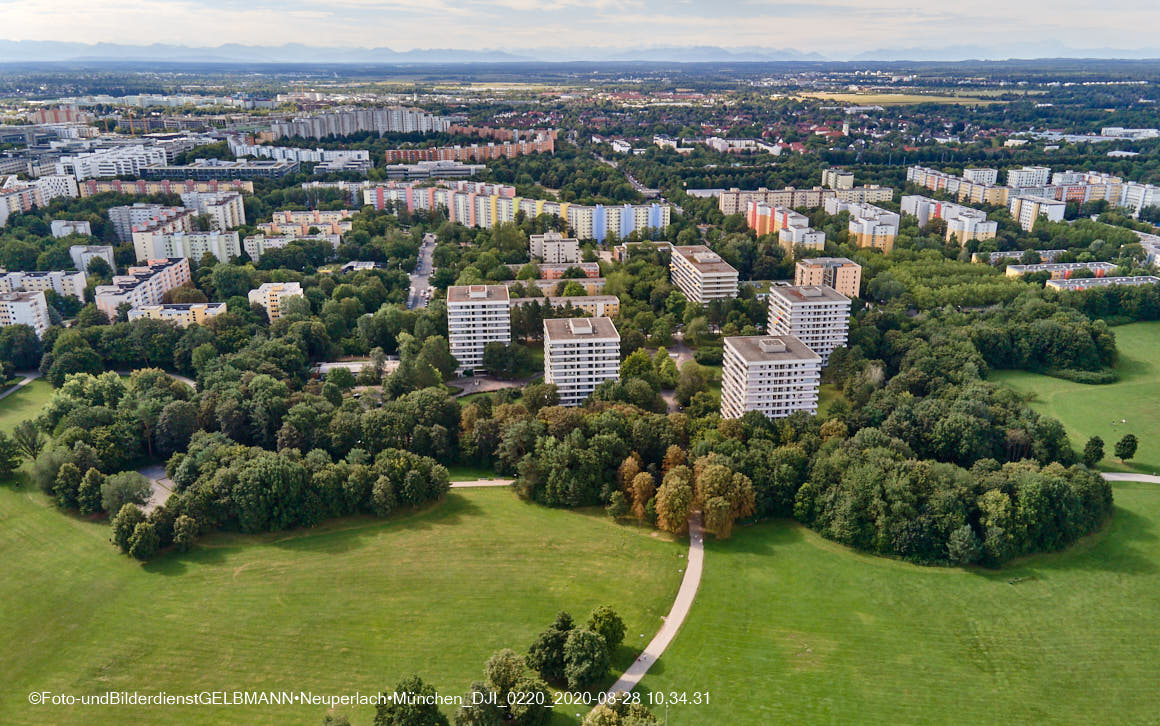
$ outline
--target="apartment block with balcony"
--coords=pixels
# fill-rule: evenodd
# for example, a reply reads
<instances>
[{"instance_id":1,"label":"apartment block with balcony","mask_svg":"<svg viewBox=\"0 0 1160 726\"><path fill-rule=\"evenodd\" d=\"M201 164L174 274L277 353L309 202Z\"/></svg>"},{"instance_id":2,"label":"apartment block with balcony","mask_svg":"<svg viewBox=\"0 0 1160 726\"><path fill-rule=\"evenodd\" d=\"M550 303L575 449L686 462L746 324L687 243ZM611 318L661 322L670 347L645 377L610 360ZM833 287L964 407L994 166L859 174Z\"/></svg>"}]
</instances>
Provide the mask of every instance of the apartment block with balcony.
<instances>
[{"instance_id":1,"label":"apartment block with balcony","mask_svg":"<svg viewBox=\"0 0 1160 726\"><path fill-rule=\"evenodd\" d=\"M1038 220L1043 217L1050 221L1058 222L1063 220L1067 203L1048 198L1030 195L1014 195L1009 198L1008 208L1012 218L1018 221L1022 229L1029 232L1033 230Z\"/></svg>"},{"instance_id":2,"label":"apartment block with balcony","mask_svg":"<svg viewBox=\"0 0 1160 726\"><path fill-rule=\"evenodd\" d=\"M582 260L578 239L564 237L560 232L550 231L540 235L529 235L529 253L531 258L540 260L546 263L578 263Z\"/></svg>"},{"instance_id":3,"label":"apartment block with balcony","mask_svg":"<svg viewBox=\"0 0 1160 726\"><path fill-rule=\"evenodd\" d=\"M125 275L114 276L110 285L97 286L95 290L95 303L111 320L116 314L119 306L128 303L130 309L150 305L159 304L164 293L173 288L189 283L192 279L188 258L148 259L145 264L128 268Z\"/></svg>"},{"instance_id":4,"label":"apartment block with balcony","mask_svg":"<svg viewBox=\"0 0 1160 726\"><path fill-rule=\"evenodd\" d=\"M722 259L719 255L703 245L673 246L670 261L671 282L691 301L703 304L715 299L736 298L738 290L738 271Z\"/></svg>"},{"instance_id":5,"label":"apartment block with balcony","mask_svg":"<svg viewBox=\"0 0 1160 726\"><path fill-rule=\"evenodd\" d=\"M1160 278L1153 276L1124 276L1120 277L1105 277L1058 279L1047 280L1045 287L1058 290L1084 290L1096 287L1119 286L1132 286L1160 284Z\"/></svg>"},{"instance_id":6,"label":"apartment block with balcony","mask_svg":"<svg viewBox=\"0 0 1160 726\"><path fill-rule=\"evenodd\" d=\"M848 258L829 258L823 257L799 260L795 266L794 286L800 287L811 286L829 286L842 295L852 299L860 296L860 290L862 267Z\"/></svg>"},{"instance_id":7,"label":"apartment block with balcony","mask_svg":"<svg viewBox=\"0 0 1160 726\"><path fill-rule=\"evenodd\" d=\"M575 406L582 404L601 382L619 379L620 353L620 337L611 319L607 317L544 320L544 382L556 385L561 406Z\"/></svg>"},{"instance_id":8,"label":"apartment block with balcony","mask_svg":"<svg viewBox=\"0 0 1160 726\"><path fill-rule=\"evenodd\" d=\"M1046 272L1050 273L1050 279L1071 279L1076 272L1084 270L1091 272L1092 276L1099 278L1110 276L1118 270L1118 266L1108 262L1066 263L1014 264L1005 267L1005 275L1009 277L1017 277L1031 273Z\"/></svg>"},{"instance_id":9,"label":"apartment block with balcony","mask_svg":"<svg viewBox=\"0 0 1160 726\"><path fill-rule=\"evenodd\" d=\"M540 297L512 298L509 305L513 308L521 305L536 304L542 304L546 301L548 305L556 309L571 308L590 317L607 317L612 318L619 314L620 306L619 298L611 295L588 295L584 296L564 296Z\"/></svg>"},{"instance_id":10,"label":"apartment block with balcony","mask_svg":"<svg viewBox=\"0 0 1160 726\"><path fill-rule=\"evenodd\" d=\"M850 241L863 248L877 249L885 253L891 252L900 227L900 215L882 208L863 203L848 203L833 199L826 202L825 209L828 214L837 214L845 210L850 216L848 230L850 234Z\"/></svg>"},{"instance_id":11,"label":"apartment block with balcony","mask_svg":"<svg viewBox=\"0 0 1160 726\"><path fill-rule=\"evenodd\" d=\"M130 309L127 317L131 321L143 318L173 322L180 328L186 328L194 324L204 324L210 319L228 310L225 302L208 302L204 303L163 304L144 306Z\"/></svg>"},{"instance_id":12,"label":"apartment block with balcony","mask_svg":"<svg viewBox=\"0 0 1160 726\"><path fill-rule=\"evenodd\" d=\"M109 266L111 270L116 271L116 265L113 247L108 245L74 245L69 247L69 254L77 270L87 272L90 262L97 258L103 259Z\"/></svg>"},{"instance_id":13,"label":"apartment block with balcony","mask_svg":"<svg viewBox=\"0 0 1160 726\"><path fill-rule=\"evenodd\" d=\"M510 299L507 287L500 285L471 285L467 286L451 286L447 290L448 333L450 352L457 359L460 372L474 372L480 370L485 346L491 342L511 344Z\"/></svg>"},{"instance_id":14,"label":"apartment block with balcony","mask_svg":"<svg viewBox=\"0 0 1160 726\"><path fill-rule=\"evenodd\" d=\"M792 335L818 354L824 367L833 350L847 343L851 300L827 285L798 286L772 287L769 291L767 332L776 335Z\"/></svg>"},{"instance_id":15,"label":"apartment block with balcony","mask_svg":"<svg viewBox=\"0 0 1160 726\"><path fill-rule=\"evenodd\" d=\"M246 224L245 212L242 194L235 191L209 192L201 192L191 191L181 195L182 202L185 207L192 209L199 215L207 215L210 220L211 229L223 231L233 229Z\"/></svg>"},{"instance_id":16,"label":"apartment block with balcony","mask_svg":"<svg viewBox=\"0 0 1160 726\"><path fill-rule=\"evenodd\" d=\"M50 324L50 319L47 302L43 291L14 291L0 293L0 327L15 325L26 325L32 329L38 337L42 337Z\"/></svg>"},{"instance_id":17,"label":"apartment block with balcony","mask_svg":"<svg viewBox=\"0 0 1160 726\"><path fill-rule=\"evenodd\" d=\"M258 304L265 308L270 321L276 320L282 316L286 302L290 297L303 297L303 291L300 282L272 282L263 284L248 293L248 299L251 304Z\"/></svg>"},{"instance_id":18,"label":"apartment block with balcony","mask_svg":"<svg viewBox=\"0 0 1160 726\"><path fill-rule=\"evenodd\" d=\"M801 411L816 415L822 362L818 354L792 335L726 336L724 344L721 404L721 417L726 418L739 418L749 411L757 411L769 418L782 418Z\"/></svg>"}]
</instances>

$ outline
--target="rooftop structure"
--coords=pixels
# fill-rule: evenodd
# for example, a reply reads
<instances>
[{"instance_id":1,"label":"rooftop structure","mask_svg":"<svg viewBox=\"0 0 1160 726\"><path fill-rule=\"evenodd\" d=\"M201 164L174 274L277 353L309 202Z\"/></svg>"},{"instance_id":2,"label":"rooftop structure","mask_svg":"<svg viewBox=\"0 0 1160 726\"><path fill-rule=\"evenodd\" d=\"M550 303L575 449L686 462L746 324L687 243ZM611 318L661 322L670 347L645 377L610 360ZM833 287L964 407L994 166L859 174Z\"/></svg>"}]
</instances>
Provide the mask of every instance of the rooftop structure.
<instances>
[{"instance_id":1,"label":"rooftop structure","mask_svg":"<svg viewBox=\"0 0 1160 726\"><path fill-rule=\"evenodd\" d=\"M757 411L770 418L785 417L799 411L815 414L817 409L822 361L817 354L792 335L728 336L724 340L721 406L721 417L726 418L739 418L748 411Z\"/></svg>"},{"instance_id":2,"label":"rooftop structure","mask_svg":"<svg viewBox=\"0 0 1160 726\"><path fill-rule=\"evenodd\" d=\"M601 382L619 379L620 353L620 337L611 319L607 317L592 318L544 319L544 382L556 385L561 406L579 406Z\"/></svg>"},{"instance_id":3,"label":"rooftop structure","mask_svg":"<svg viewBox=\"0 0 1160 726\"><path fill-rule=\"evenodd\" d=\"M673 246L670 261L670 271L672 283L691 301L702 304L714 299L736 298L738 286L738 272L717 254L704 245L692 245L690 246Z\"/></svg>"}]
</instances>

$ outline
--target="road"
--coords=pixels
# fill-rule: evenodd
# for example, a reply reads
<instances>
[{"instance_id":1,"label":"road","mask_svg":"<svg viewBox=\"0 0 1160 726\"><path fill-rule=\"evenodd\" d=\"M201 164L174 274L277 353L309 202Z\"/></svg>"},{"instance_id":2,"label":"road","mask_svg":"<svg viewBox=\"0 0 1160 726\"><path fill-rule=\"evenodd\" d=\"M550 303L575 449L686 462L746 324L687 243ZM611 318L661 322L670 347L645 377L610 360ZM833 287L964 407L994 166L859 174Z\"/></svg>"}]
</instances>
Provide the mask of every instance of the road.
<instances>
[{"instance_id":1,"label":"road","mask_svg":"<svg viewBox=\"0 0 1160 726\"><path fill-rule=\"evenodd\" d=\"M665 616L663 625L642 653L608 691L609 695L629 692L638 684L653 664L657 661L674 638L688 614L698 590L703 568L704 553L703 546L703 535L699 514L694 514L689 523L690 533L690 541L687 564L682 582L669 614Z\"/></svg>"},{"instance_id":2,"label":"road","mask_svg":"<svg viewBox=\"0 0 1160 726\"><path fill-rule=\"evenodd\" d=\"M436 239L434 234L429 233L424 236L419 251L419 258L416 268L411 274L411 286L407 301L407 309L425 308L428 302L427 292L430 288L429 281L430 276L433 272L433 252L436 245Z\"/></svg>"},{"instance_id":3,"label":"road","mask_svg":"<svg viewBox=\"0 0 1160 726\"><path fill-rule=\"evenodd\" d=\"M647 199L660 198L660 190L646 187L628 172L620 168L618 163L600 156L595 157L603 163L622 172L632 187Z\"/></svg>"}]
</instances>

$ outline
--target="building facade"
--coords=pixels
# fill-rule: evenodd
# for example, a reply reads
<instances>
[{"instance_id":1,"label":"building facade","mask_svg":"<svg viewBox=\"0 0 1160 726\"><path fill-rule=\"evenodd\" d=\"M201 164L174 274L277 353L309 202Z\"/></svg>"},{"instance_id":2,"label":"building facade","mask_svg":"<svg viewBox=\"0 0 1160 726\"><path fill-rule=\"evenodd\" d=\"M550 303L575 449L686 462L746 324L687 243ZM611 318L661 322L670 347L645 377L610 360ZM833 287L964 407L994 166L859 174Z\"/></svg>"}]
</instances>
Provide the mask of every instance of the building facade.
<instances>
[{"instance_id":1,"label":"building facade","mask_svg":"<svg viewBox=\"0 0 1160 726\"><path fill-rule=\"evenodd\" d=\"M50 224L51 235L55 238L60 238L75 234L92 236L91 225L88 221L64 220L53 220Z\"/></svg>"},{"instance_id":2,"label":"building facade","mask_svg":"<svg viewBox=\"0 0 1160 726\"><path fill-rule=\"evenodd\" d=\"M842 295L851 299L860 297L861 266L846 258L823 258L800 259L795 266L794 286L800 287L811 286L829 286Z\"/></svg>"},{"instance_id":3,"label":"building facade","mask_svg":"<svg viewBox=\"0 0 1160 726\"><path fill-rule=\"evenodd\" d=\"M286 301L290 298L303 296L301 284L297 282L272 282L263 284L248 293L248 299L251 304L261 305L266 311L269 320L274 321L282 316Z\"/></svg>"},{"instance_id":4,"label":"building facade","mask_svg":"<svg viewBox=\"0 0 1160 726\"><path fill-rule=\"evenodd\" d=\"M116 265L113 247L105 245L75 245L69 247L69 254L77 270L87 272L89 264L93 259L99 258L104 260L115 273Z\"/></svg>"},{"instance_id":5,"label":"building facade","mask_svg":"<svg viewBox=\"0 0 1160 726\"><path fill-rule=\"evenodd\" d=\"M851 300L827 285L798 286L772 287L767 297L768 307L767 332L776 335L792 335L806 345L820 357L822 366L826 365L833 350L847 343Z\"/></svg>"},{"instance_id":6,"label":"building facade","mask_svg":"<svg viewBox=\"0 0 1160 726\"><path fill-rule=\"evenodd\" d=\"M0 275L0 292L26 291L30 292L51 290L62 296L72 296L84 302L87 279L84 271L71 272L67 271L14 271Z\"/></svg>"},{"instance_id":7,"label":"building facade","mask_svg":"<svg viewBox=\"0 0 1160 726\"><path fill-rule=\"evenodd\" d=\"M729 419L739 418L749 411L757 411L769 418L785 417L799 411L816 414L822 362L816 353L792 335L769 335L765 336L734 336L724 338L721 407L721 417Z\"/></svg>"},{"instance_id":8,"label":"building facade","mask_svg":"<svg viewBox=\"0 0 1160 726\"><path fill-rule=\"evenodd\" d=\"M693 245L689 246L674 246L670 259L670 269L671 281L689 300L702 305L714 299L736 298L738 289L738 272L717 254L704 245Z\"/></svg>"},{"instance_id":9,"label":"building facade","mask_svg":"<svg viewBox=\"0 0 1160 726\"><path fill-rule=\"evenodd\" d=\"M888 254L892 250L900 225L900 215L870 204L858 203L848 203L835 199L826 201L825 208L828 214L837 214L843 211L849 212L850 218L848 229L851 242L862 248L876 249Z\"/></svg>"},{"instance_id":10,"label":"building facade","mask_svg":"<svg viewBox=\"0 0 1160 726\"><path fill-rule=\"evenodd\" d=\"M607 317L544 320L544 382L557 386L560 404L566 406L581 405L603 381L619 379L620 353L620 337L611 319Z\"/></svg>"},{"instance_id":11,"label":"building facade","mask_svg":"<svg viewBox=\"0 0 1160 726\"><path fill-rule=\"evenodd\" d=\"M581 259L579 243L578 239L564 237L560 232L550 231L540 235L529 235L529 253L531 258L541 260L546 263L562 264L567 263L579 263Z\"/></svg>"},{"instance_id":12,"label":"building facade","mask_svg":"<svg viewBox=\"0 0 1160 726\"><path fill-rule=\"evenodd\" d=\"M228 310L225 302L208 302L204 303L164 304L144 306L129 310L127 318L131 321L143 318L173 322L180 328L186 328L194 324L203 324L210 319Z\"/></svg>"},{"instance_id":13,"label":"building facade","mask_svg":"<svg viewBox=\"0 0 1160 726\"><path fill-rule=\"evenodd\" d=\"M193 210L199 215L205 215L209 217L211 229L223 231L236 228L246 224L246 219L242 193L232 191L212 192L201 192L191 191L181 195L182 202L185 207Z\"/></svg>"},{"instance_id":14,"label":"building facade","mask_svg":"<svg viewBox=\"0 0 1160 726\"><path fill-rule=\"evenodd\" d=\"M119 306L127 303L132 308L158 304L167 290L191 283L191 274L188 258L171 258L169 259L151 259L140 265L128 268L125 275L114 276L110 285L97 286L95 290L95 302L98 308L112 320L116 315Z\"/></svg>"},{"instance_id":15,"label":"building facade","mask_svg":"<svg viewBox=\"0 0 1160 726\"><path fill-rule=\"evenodd\" d=\"M508 289L502 285L471 285L467 286L452 286L447 289L447 300L448 332L450 351L457 361L460 372L473 372L481 369L484 347L491 342L499 342L505 345L511 344L510 299Z\"/></svg>"},{"instance_id":16,"label":"building facade","mask_svg":"<svg viewBox=\"0 0 1160 726\"><path fill-rule=\"evenodd\" d=\"M43 291L15 291L0 293L0 327L14 325L26 325L32 329L38 337L42 337L50 324L50 320L47 302Z\"/></svg>"}]
</instances>

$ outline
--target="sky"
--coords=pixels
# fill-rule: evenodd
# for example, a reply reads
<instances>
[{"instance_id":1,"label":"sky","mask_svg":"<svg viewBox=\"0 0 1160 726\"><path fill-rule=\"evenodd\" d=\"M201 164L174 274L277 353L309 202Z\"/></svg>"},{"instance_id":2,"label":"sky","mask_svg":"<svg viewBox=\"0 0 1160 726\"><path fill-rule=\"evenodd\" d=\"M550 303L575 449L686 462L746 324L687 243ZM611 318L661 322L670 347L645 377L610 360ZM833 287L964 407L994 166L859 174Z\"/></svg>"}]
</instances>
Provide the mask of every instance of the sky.
<instances>
[{"instance_id":1,"label":"sky","mask_svg":"<svg viewBox=\"0 0 1160 726\"><path fill-rule=\"evenodd\" d=\"M56 0L0 0L0 38L8 40L51 40L132 44L162 43L204 47L224 44L281 45L388 47L397 51L419 48L500 49L516 52L526 48L566 47L749 46L799 50L841 59L865 50L962 46L996 48L1013 57L1043 56L1052 48L1121 48L1125 50L1160 47L1160 3L1155 0L1123 0L1113 3L1067 0L926 0L820 0L816 2L768 2L760 0L327 0Z\"/></svg>"}]
</instances>

